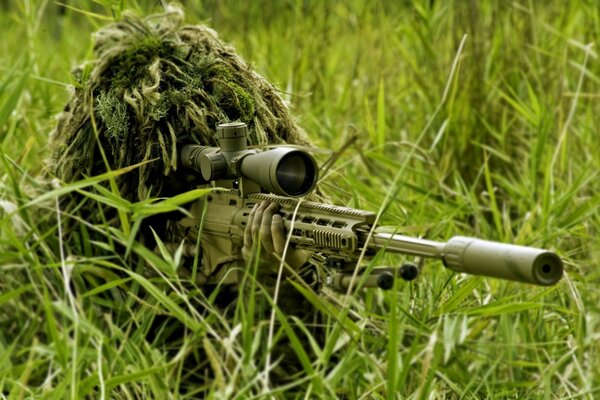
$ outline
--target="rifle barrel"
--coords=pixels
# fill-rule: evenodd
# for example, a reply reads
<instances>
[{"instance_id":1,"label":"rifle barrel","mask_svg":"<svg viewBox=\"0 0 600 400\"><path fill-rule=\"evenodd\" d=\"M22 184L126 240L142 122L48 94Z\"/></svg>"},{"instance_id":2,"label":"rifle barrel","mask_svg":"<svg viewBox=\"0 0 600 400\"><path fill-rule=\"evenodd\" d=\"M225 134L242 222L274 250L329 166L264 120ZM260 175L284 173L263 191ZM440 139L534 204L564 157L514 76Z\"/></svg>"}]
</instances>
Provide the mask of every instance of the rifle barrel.
<instances>
[{"instance_id":1,"label":"rifle barrel","mask_svg":"<svg viewBox=\"0 0 600 400\"><path fill-rule=\"evenodd\" d=\"M395 234L375 232L369 240L369 246L378 249L385 249L386 251L430 258L441 259L446 267L454 271L487 276L546 286L552 285L558 282L563 274L563 263L557 254L544 249L507 244L459 236L455 236L447 242L439 242L421 239ZM365 243L368 235L366 232L359 232L360 242Z\"/></svg>"}]
</instances>

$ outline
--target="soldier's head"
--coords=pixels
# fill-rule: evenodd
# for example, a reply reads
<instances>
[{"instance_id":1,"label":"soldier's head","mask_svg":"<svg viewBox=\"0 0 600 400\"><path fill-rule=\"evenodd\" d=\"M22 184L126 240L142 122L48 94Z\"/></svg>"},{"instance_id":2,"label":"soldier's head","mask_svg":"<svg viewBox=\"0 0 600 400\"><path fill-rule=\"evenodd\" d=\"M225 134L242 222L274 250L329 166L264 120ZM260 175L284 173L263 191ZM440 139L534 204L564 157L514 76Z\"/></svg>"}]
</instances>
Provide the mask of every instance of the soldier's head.
<instances>
[{"instance_id":1,"label":"soldier's head","mask_svg":"<svg viewBox=\"0 0 600 400\"><path fill-rule=\"evenodd\" d=\"M94 59L77 68L75 78L77 83L52 135L53 153L49 168L51 174L64 181L70 181L141 163L139 167L118 179L121 195L130 200L138 200L171 192L170 183L179 172L178 150L182 145L193 143L215 145L215 130L218 123L240 121L248 124L250 144L282 143L308 144L306 136L293 120L276 89L237 55L232 47L220 41L214 31L204 26L183 25L183 12L175 7L162 14L141 18L127 13L121 21L105 26L94 35Z\"/></svg>"}]
</instances>

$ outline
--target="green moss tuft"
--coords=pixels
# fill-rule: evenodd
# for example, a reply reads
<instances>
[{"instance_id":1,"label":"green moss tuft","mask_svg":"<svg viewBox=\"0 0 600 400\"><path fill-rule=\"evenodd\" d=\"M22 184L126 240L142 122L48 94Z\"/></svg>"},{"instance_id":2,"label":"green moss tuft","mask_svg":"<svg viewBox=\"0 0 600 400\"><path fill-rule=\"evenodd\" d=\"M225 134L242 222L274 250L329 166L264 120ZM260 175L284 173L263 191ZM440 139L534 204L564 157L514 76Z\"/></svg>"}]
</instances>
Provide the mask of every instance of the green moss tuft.
<instances>
[{"instance_id":1,"label":"green moss tuft","mask_svg":"<svg viewBox=\"0 0 600 400\"><path fill-rule=\"evenodd\" d=\"M252 119L254 112L254 103L250 94L239 85L231 81L223 81L219 80L214 87L213 93L218 105L231 121L238 120L244 122L248 122Z\"/></svg>"},{"instance_id":2,"label":"green moss tuft","mask_svg":"<svg viewBox=\"0 0 600 400\"><path fill-rule=\"evenodd\" d=\"M125 88L137 85L140 81L149 76L148 68L156 58L170 58L176 53L176 49L170 42L162 40L154 36L146 36L135 42L127 49L114 58L113 62L106 72L106 77L111 80L113 85L119 88Z\"/></svg>"},{"instance_id":3,"label":"green moss tuft","mask_svg":"<svg viewBox=\"0 0 600 400\"><path fill-rule=\"evenodd\" d=\"M238 120L248 123L254 117L255 105L252 94L243 86L242 81L231 68L222 63L214 63L207 69L209 88L218 105L231 121Z\"/></svg>"},{"instance_id":4,"label":"green moss tuft","mask_svg":"<svg viewBox=\"0 0 600 400\"><path fill-rule=\"evenodd\" d=\"M117 97L113 91L110 91L99 95L96 100L96 107L100 118L106 127L107 136L110 138L124 139L126 135L129 127L129 118L126 104Z\"/></svg>"}]
</instances>

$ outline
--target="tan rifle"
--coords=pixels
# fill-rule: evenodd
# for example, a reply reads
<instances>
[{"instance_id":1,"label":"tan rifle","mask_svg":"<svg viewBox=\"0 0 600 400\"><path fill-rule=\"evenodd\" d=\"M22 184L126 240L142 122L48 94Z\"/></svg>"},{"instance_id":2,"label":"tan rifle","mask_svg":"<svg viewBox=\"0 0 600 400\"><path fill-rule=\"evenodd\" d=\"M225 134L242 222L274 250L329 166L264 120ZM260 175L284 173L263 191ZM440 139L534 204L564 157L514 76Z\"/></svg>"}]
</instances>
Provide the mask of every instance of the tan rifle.
<instances>
[{"instance_id":1,"label":"tan rifle","mask_svg":"<svg viewBox=\"0 0 600 400\"><path fill-rule=\"evenodd\" d=\"M183 223L189 227L192 238L201 235L202 259L199 282L204 283L236 283L244 265L240 257L248 217L255 204L265 201L278 204L289 236L290 246L315 251L328 273L324 283L339 291L344 291L359 281L353 276L360 260L371 258L380 251L442 260L443 264L452 271L499 278L540 285L554 285L563 275L563 264L558 255L547 250L457 236L446 242L438 242L389 233L382 227L373 227L377 215L372 212L302 200L301 197L311 192L317 182L318 170L315 160L309 153L293 147L282 146L263 151L247 148L246 139L247 128L245 124L237 122L219 125L217 131L219 147L185 145L180 154L184 167L201 175L204 183L211 182L216 189L193 205L191 211L193 218L187 218ZM363 287L391 288L396 275L410 281L417 276L419 270L415 264L407 263L397 269L372 269L369 276L362 280Z\"/></svg>"}]
</instances>

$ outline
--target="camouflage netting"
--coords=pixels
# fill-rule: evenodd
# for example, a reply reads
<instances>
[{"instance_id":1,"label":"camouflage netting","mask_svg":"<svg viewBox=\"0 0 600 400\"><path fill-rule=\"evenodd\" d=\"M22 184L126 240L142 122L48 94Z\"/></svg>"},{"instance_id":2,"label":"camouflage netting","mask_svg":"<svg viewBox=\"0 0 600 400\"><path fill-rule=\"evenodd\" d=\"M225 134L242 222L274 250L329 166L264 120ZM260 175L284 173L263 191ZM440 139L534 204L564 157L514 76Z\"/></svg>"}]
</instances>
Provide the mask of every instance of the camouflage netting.
<instances>
[{"instance_id":1,"label":"camouflage netting","mask_svg":"<svg viewBox=\"0 0 600 400\"><path fill-rule=\"evenodd\" d=\"M249 126L249 141L251 145L275 143L309 144L306 136L291 117L276 88L259 75L227 45L220 41L214 31L204 26L182 26L183 14L178 8L171 8L166 13L142 19L131 14L97 32L94 37L94 61L77 69L76 78L78 83L52 135L53 155L49 163L49 173L65 182L105 173L108 168L115 169L145 162L141 167L119 178L118 183L122 197L133 201L174 194L169 182L178 182L178 149L182 144L195 143L217 145L214 138L216 125L221 122L242 121Z\"/></svg>"}]
</instances>

